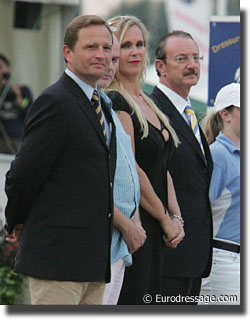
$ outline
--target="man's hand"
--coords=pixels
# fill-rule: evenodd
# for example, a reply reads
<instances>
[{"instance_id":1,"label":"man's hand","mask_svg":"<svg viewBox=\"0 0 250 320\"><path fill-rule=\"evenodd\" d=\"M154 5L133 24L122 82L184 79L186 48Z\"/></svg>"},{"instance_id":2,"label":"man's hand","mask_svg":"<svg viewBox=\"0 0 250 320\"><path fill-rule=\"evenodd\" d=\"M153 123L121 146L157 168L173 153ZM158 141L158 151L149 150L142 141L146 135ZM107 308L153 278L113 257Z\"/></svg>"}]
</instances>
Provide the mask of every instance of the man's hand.
<instances>
[{"instance_id":1,"label":"man's hand","mask_svg":"<svg viewBox=\"0 0 250 320\"><path fill-rule=\"evenodd\" d=\"M12 233L10 235L6 230L6 241L13 244L13 243L17 243L18 242L22 231L23 225L21 224L17 225L16 225Z\"/></svg>"}]
</instances>

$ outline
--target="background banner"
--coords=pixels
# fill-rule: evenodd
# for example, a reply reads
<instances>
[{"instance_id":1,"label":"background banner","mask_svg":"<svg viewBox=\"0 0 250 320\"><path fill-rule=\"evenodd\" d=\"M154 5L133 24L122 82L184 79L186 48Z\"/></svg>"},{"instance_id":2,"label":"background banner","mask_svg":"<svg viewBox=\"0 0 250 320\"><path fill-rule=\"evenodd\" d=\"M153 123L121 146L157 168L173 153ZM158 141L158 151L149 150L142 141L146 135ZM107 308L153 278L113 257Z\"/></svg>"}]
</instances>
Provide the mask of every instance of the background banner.
<instances>
[{"instance_id":1,"label":"background banner","mask_svg":"<svg viewBox=\"0 0 250 320\"><path fill-rule=\"evenodd\" d=\"M240 20L239 16L231 16L223 17L216 16L212 17L211 16L210 29L209 64L208 106L212 106L217 93L221 87L232 82L240 83Z\"/></svg>"}]
</instances>

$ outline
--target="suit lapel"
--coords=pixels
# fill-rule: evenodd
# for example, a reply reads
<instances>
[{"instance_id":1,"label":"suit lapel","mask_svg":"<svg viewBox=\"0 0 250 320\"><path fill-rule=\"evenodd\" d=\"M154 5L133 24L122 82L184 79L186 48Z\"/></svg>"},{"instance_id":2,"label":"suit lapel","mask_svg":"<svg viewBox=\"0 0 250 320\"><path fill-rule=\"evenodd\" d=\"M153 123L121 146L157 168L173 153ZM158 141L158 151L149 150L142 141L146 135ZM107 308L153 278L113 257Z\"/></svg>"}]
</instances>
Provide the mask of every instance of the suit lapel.
<instances>
[{"instance_id":1,"label":"suit lapel","mask_svg":"<svg viewBox=\"0 0 250 320\"><path fill-rule=\"evenodd\" d=\"M79 97L79 104L78 104L80 108L85 114L86 116L92 124L94 128L102 142L106 147L106 142L102 131L101 126L98 119L94 109L91 103L87 97L84 99L81 98L83 97Z\"/></svg>"},{"instance_id":2,"label":"suit lapel","mask_svg":"<svg viewBox=\"0 0 250 320\"><path fill-rule=\"evenodd\" d=\"M200 128L200 132L202 141L205 154L206 159L206 163L209 170L210 171L212 172L213 166L213 160L211 154L210 149L205 136L202 130Z\"/></svg>"},{"instance_id":3,"label":"suit lapel","mask_svg":"<svg viewBox=\"0 0 250 320\"><path fill-rule=\"evenodd\" d=\"M89 120L93 126L99 137L107 150L108 150L108 148L102 131L101 126L97 117L94 109L91 103L88 98L75 81L68 76L68 75L64 73L61 78L61 79L64 83L71 91L76 97L78 106L81 110L86 116ZM103 99L101 102L102 103L102 107L105 113L105 115L108 121L111 125L112 133L111 138L112 140L112 137L115 133L115 127L109 110L104 101Z\"/></svg>"},{"instance_id":4,"label":"suit lapel","mask_svg":"<svg viewBox=\"0 0 250 320\"><path fill-rule=\"evenodd\" d=\"M194 150L201 158L203 161L205 160L200 146L191 128L179 113L175 108L176 114L177 115L169 115L169 118L170 122L175 129L178 136L181 141L186 141Z\"/></svg>"},{"instance_id":5,"label":"suit lapel","mask_svg":"<svg viewBox=\"0 0 250 320\"><path fill-rule=\"evenodd\" d=\"M191 128L180 114L176 108L166 95L159 89L155 87L152 93L152 97L156 102L156 104L158 100L161 107L161 110L169 117L170 123L172 125L176 132L181 142L182 141L186 141L199 156L202 160L202 161L206 162L199 144Z\"/></svg>"}]
</instances>

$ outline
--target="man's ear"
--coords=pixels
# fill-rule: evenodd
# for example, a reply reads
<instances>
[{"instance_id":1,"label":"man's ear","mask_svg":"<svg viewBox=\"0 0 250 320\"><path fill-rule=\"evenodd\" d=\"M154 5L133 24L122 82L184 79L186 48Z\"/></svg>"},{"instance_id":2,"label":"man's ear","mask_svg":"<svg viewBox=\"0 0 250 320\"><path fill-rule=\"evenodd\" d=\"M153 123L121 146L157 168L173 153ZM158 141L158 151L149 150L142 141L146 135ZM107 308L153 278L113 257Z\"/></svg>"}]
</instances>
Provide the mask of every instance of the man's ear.
<instances>
[{"instance_id":1,"label":"man's ear","mask_svg":"<svg viewBox=\"0 0 250 320\"><path fill-rule=\"evenodd\" d=\"M66 63L69 63L70 61L70 54L72 50L70 49L68 45L63 45L62 50L64 55L64 59Z\"/></svg>"},{"instance_id":2,"label":"man's ear","mask_svg":"<svg viewBox=\"0 0 250 320\"><path fill-rule=\"evenodd\" d=\"M155 62L155 68L158 72L160 77L161 76L164 76L166 73L164 61L159 59L156 59Z\"/></svg>"}]
</instances>

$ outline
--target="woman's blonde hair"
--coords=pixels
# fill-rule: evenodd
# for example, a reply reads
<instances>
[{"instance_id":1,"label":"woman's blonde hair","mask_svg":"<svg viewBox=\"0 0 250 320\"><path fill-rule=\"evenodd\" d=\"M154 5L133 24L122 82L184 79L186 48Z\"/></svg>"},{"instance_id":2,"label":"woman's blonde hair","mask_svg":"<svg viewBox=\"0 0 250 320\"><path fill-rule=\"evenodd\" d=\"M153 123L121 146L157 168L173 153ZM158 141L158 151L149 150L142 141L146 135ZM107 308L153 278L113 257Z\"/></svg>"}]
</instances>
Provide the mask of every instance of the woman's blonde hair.
<instances>
[{"instance_id":1,"label":"woman's blonde hair","mask_svg":"<svg viewBox=\"0 0 250 320\"><path fill-rule=\"evenodd\" d=\"M120 48L125 34L129 28L135 25L141 30L143 38L146 51L145 57L143 63L143 68L142 72L140 76L141 85L141 89L144 83L146 73L146 69L148 65L148 56L147 52L149 35L144 25L137 17L131 16L116 16L107 21L110 26L118 40ZM141 126L142 132L143 132L142 139L148 136L149 129L148 128L148 123L146 118L142 112L138 104L134 100L131 95L127 91L122 84L119 79L119 60L118 62L117 70L114 79L109 87L108 91L114 90L119 92L126 100L137 117ZM175 146L178 146L179 140L166 115L164 115L151 99L140 89L140 94L144 100L156 114L161 121L169 131L173 139Z\"/></svg>"},{"instance_id":2,"label":"woman's blonde hair","mask_svg":"<svg viewBox=\"0 0 250 320\"><path fill-rule=\"evenodd\" d=\"M219 112L213 112L213 110L208 109L206 116L202 119L201 124L202 129L209 145L213 143L221 130L223 130L224 124ZM230 106L224 109L229 112L230 114L235 106Z\"/></svg>"}]
</instances>

